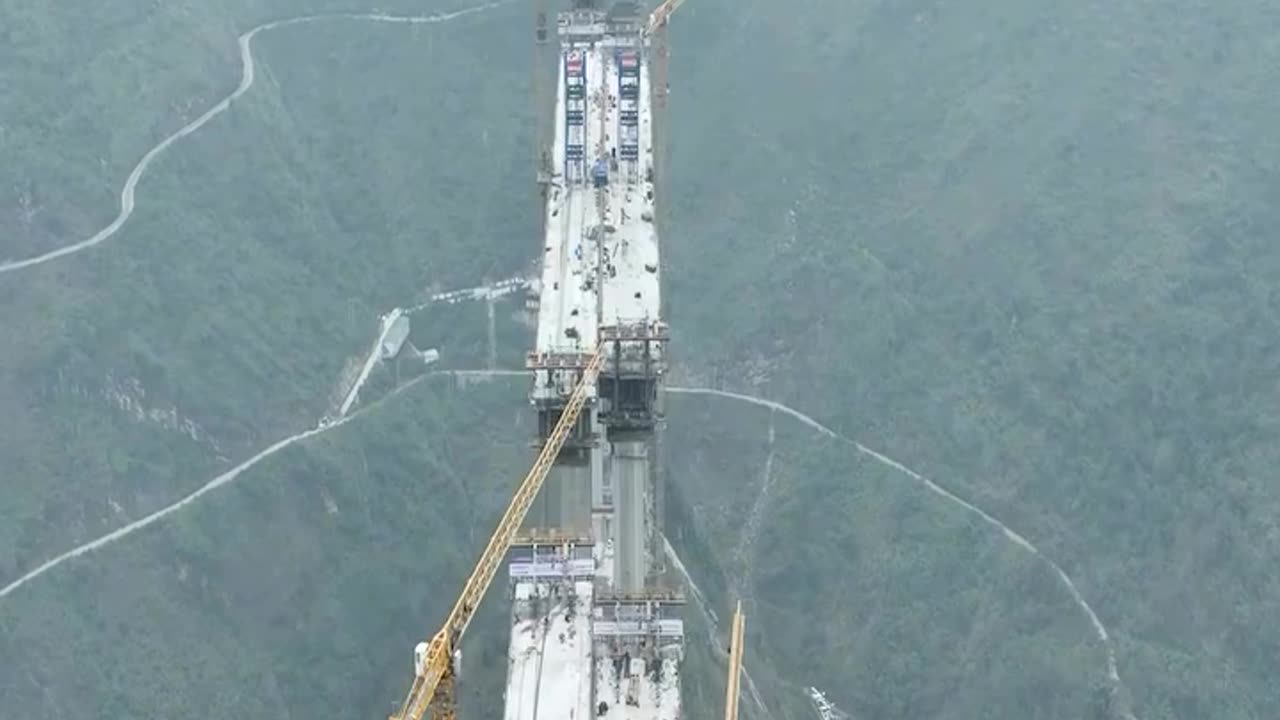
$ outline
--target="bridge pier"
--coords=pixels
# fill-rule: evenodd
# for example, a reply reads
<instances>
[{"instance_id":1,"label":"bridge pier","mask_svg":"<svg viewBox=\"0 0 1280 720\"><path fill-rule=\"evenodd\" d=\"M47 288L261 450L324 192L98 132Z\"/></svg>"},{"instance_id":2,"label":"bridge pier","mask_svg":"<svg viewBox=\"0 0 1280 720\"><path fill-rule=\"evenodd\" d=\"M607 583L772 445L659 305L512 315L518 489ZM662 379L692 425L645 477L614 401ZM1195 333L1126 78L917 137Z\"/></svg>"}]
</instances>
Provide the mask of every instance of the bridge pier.
<instances>
[{"instance_id":1,"label":"bridge pier","mask_svg":"<svg viewBox=\"0 0 1280 720\"><path fill-rule=\"evenodd\" d=\"M661 321L660 260L654 208L655 158L649 38L640 3L624 0L574 0L570 10L557 15L555 29L560 41L554 112L536 154L544 204L537 336L525 366L534 373L529 395L537 416L539 443L550 433L578 376L594 351L604 355L589 404L547 478L525 526L554 534L587 536L592 547L593 578L553 578L555 562L512 576L514 598L563 598L568 589L589 615L590 658L564 655L581 652L568 612L548 616L552 632L540 636L527 615L515 615L511 646L513 654L506 699L508 720L575 717L585 720L643 717L653 720L679 720L683 630L677 600L664 589L658 440L663 413L661 387L666 370L667 324ZM546 46L550 29L540 0L535 7L535 40ZM590 689L589 703L558 691L570 685Z\"/></svg>"}]
</instances>

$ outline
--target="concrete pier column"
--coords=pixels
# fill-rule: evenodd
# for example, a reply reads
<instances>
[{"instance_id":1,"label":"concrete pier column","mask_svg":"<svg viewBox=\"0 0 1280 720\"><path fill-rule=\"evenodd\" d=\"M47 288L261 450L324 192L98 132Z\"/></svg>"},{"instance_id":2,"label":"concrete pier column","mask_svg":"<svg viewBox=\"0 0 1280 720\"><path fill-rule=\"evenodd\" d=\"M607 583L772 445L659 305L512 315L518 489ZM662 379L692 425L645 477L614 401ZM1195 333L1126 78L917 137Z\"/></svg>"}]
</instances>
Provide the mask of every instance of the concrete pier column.
<instances>
[{"instance_id":1,"label":"concrete pier column","mask_svg":"<svg viewBox=\"0 0 1280 720\"><path fill-rule=\"evenodd\" d=\"M591 467L589 462L558 466L553 470L559 481L559 497L548 501L558 503L554 510L556 517L554 526L575 535L587 535L591 528L590 496L591 474Z\"/></svg>"},{"instance_id":2,"label":"concrete pier column","mask_svg":"<svg viewBox=\"0 0 1280 720\"><path fill-rule=\"evenodd\" d=\"M647 567L645 561L647 548L646 497L649 473L649 453L646 440L642 438L613 441L609 460L611 483L614 493L615 517L615 589L622 592L638 592L644 588Z\"/></svg>"}]
</instances>

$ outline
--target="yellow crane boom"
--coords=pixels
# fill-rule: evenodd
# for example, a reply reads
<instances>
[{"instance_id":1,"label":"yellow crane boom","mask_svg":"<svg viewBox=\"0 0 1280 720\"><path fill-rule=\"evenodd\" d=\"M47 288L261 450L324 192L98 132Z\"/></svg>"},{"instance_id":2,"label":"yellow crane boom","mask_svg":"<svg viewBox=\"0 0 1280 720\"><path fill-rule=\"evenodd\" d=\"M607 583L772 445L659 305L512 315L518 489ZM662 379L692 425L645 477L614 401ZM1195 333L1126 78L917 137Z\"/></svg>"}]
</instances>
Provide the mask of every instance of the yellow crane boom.
<instances>
[{"instance_id":1,"label":"yellow crane boom","mask_svg":"<svg viewBox=\"0 0 1280 720\"><path fill-rule=\"evenodd\" d=\"M682 5L685 0L664 0L650 15L648 25L645 30L644 35L651 35L667 23L672 13Z\"/></svg>"},{"instance_id":2,"label":"yellow crane boom","mask_svg":"<svg viewBox=\"0 0 1280 720\"><path fill-rule=\"evenodd\" d=\"M731 628L728 675L724 715L724 720L737 720L739 695L739 680L741 672L743 651L744 617L741 611L741 601L737 602L733 616Z\"/></svg>"},{"instance_id":3,"label":"yellow crane boom","mask_svg":"<svg viewBox=\"0 0 1280 720\"><path fill-rule=\"evenodd\" d=\"M415 678L399 712L391 716L391 720L420 720L430 707L433 720L454 720L456 713L454 653L465 630L492 581L569 434L575 426L600 370L604 355L598 348L590 358L562 413L531 468L518 488L441 629L432 638L421 657L415 659Z\"/></svg>"}]
</instances>

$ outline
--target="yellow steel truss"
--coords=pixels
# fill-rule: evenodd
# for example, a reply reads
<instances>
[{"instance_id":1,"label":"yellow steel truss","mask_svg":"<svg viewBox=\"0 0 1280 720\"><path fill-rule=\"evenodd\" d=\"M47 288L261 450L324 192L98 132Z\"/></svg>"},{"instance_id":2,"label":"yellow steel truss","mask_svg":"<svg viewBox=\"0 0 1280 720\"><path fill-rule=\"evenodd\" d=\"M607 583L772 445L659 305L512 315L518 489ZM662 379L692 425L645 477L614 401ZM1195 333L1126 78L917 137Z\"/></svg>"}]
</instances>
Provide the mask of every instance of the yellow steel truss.
<instances>
[{"instance_id":1,"label":"yellow steel truss","mask_svg":"<svg viewBox=\"0 0 1280 720\"><path fill-rule=\"evenodd\" d=\"M442 627L429 642L424 661L419 666L410 689L398 712L390 720L420 720L430 708L432 720L455 720L456 708L454 652L474 613L494 578L531 505L536 497L568 436L576 424L600 370L604 354L597 350L591 357L558 420L535 461L517 490Z\"/></svg>"}]
</instances>

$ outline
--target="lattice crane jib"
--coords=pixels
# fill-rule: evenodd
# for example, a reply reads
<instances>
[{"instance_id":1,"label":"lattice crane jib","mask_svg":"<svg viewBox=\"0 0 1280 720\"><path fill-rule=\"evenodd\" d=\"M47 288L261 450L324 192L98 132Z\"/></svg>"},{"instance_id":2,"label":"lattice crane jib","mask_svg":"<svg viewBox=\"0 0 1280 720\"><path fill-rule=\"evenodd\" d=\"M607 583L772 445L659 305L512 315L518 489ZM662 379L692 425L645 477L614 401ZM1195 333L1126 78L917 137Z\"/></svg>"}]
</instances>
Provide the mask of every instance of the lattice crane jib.
<instances>
[{"instance_id":1,"label":"lattice crane jib","mask_svg":"<svg viewBox=\"0 0 1280 720\"><path fill-rule=\"evenodd\" d=\"M671 15L683 4L684 0L664 0L650 15L649 22L645 32L646 35L654 33L666 23Z\"/></svg>"},{"instance_id":2,"label":"lattice crane jib","mask_svg":"<svg viewBox=\"0 0 1280 720\"><path fill-rule=\"evenodd\" d=\"M726 687L726 696L724 714L724 720L737 720L739 695L739 680L741 673L743 651L744 617L741 610L740 600L736 606L732 621L730 639L728 677Z\"/></svg>"},{"instance_id":3,"label":"lattice crane jib","mask_svg":"<svg viewBox=\"0 0 1280 720\"><path fill-rule=\"evenodd\" d=\"M441 629L430 641L415 668L415 678L399 712L390 716L390 720L420 720L429 709L432 720L456 720L455 655L462 637L478 606L493 580L530 508L588 400L605 356L598 348L590 357L565 407L532 466L518 488Z\"/></svg>"}]
</instances>

